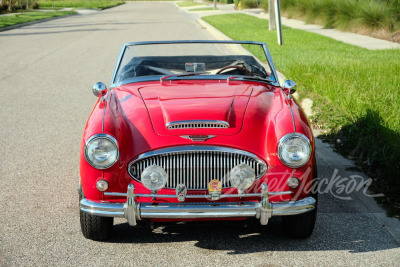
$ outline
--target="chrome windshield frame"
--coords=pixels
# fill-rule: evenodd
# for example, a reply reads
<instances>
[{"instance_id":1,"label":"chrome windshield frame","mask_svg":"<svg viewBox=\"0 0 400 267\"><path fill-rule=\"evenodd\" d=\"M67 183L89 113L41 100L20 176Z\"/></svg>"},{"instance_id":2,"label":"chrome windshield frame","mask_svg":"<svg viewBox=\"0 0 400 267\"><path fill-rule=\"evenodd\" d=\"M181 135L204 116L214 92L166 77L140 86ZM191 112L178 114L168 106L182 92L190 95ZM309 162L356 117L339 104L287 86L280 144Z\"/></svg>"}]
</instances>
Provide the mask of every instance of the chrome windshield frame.
<instances>
[{"instance_id":1,"label":"chrome windshield frame","mask_svg":"<svg viewBox=\"0 0 400 267\"><path fill-rule=\"evenodd\" d=\"M116 64L113 73L110 83L110 89L127 83L123 82L116 83L114 82L123 57L127 47L130 46L151 45L160 44L200 44L205 43L214 44L212 43L219 44L238 44L259 45L263 49L265 56L267 60L267 63L271 70L274 80L274 85L280 87L279 79L270 53L267 44L263 43L264 42L246 41L221 40L176 40L172 41L158 41L136 42L132 42L123 44ZM144 79L139 79L139 81L147 81ZM227 79L222 77L221 77L221 79ZM131 78L127 81L132 80ZM152 79L149 79L150 82Z\"/></svg>"}]
</instances>

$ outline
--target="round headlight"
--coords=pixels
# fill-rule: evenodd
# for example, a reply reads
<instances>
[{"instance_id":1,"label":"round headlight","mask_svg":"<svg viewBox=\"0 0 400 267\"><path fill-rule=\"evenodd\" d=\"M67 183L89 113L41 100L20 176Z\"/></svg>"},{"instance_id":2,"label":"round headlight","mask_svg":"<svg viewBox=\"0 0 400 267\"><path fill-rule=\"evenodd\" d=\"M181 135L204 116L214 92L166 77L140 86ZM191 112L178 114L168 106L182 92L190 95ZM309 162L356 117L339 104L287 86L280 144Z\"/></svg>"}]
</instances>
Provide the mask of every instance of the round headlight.
<instances>
[{"instance_id":1,"label":"round headlight","mask_svg":"<svg viewBox=\"0 0 400 267\"><path fill-rule=\"evenodd\" d=\"M229 178L232 186L236 188L240 191L242 191L251 187L255 180L255 173L254 169L249 166L245 164L239 164L232 169L230 173L230 177Z\"/></svg>"},{"instance_id":2,"label":"round headlight","mask_svg":"<svg viewBox=\"0 0 400 267\"><path fill-rule=\"evenodd\" d=\"M85 145L85 157L88 163L95 168L100 169L105 169L110 167L118 160L119 154L117 141L112 136L105 134L99 134L93 136L89 138Z\"/></svg>"},{"instance_id":3,"label":"round headlight","mask_svg":"<svg viewBox=\"0 0 400 267\"><path fill-rule=\"evenodd\" d=\"M302 166L306 164L310 158L311 154L311 145L309 139L305 136L299 133L290 133L281 138L279 142L278 152L278 156L282 163L289 167L293 168L297 168Z\"/></svg>"},{"instance_id":4,"label":"round headlight","mask_svg":"<svg viewBox=\"0 0 400 267\"><path fill-rule=\"evenodd\" d=\"M161 167L157 165L153 165L146 168L145 168L141 175L141 180L144 186L150 190L152 191L156 191L164 187L167 181L168 176L165 170Z\"/></svg>"}]
</instances>

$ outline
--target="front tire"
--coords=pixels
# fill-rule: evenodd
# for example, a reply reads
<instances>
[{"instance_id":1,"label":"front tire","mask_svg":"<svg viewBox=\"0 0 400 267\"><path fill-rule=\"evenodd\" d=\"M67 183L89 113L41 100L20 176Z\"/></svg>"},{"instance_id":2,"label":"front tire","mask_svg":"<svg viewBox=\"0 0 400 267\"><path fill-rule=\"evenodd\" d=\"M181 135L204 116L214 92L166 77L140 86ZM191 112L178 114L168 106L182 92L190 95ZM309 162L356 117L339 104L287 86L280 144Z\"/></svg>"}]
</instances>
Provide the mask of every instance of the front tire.
<instances>
[{"instance_id":1,"label":"front tire","mask_svg":"<svg viewBox=\"0 0 400 267\"><path fill-rule=\"evenodd\" d=\"M89 214L84 212L80 210L80 219L81 231L85 238L98 241L109 239L111 237L113 230L113 223L114 217L102 217ZM78 189L79 197L79 202L84 196L83 191L81 187Z\"/></svg>"},{"instance_id":2,"label":"front tire","mask_svg":"<svg viewBox=\"0 0 400 267\"><path fill-rule=\"evenodd\" d=\"M314 229L316 220L317 213L318 193L317 191L315 192L311 192L311 196L315 198L316 202L315 208L311 211L301 214L297 215L285 216L282 217L282 224L286 233L289 237L296 238L304 239L310 237ZM312 180L313 185L312 188L317 188L317 164L314 165L313 182Z\"/></svg>"},{"instance_id":3,"label":"front tire","mask_svg":"<svg viewBox=\"0 0 400 267\"><path fill-rule=\"evenodd\" d=\"M285 216L282 217L282 223L285 231L289 237L296 238L300 238L304 239L309 237L312 233L315 225L317 211L315 207L314 210L313 210L309 212L297 215Z\"/></svg>"}]
</instances>

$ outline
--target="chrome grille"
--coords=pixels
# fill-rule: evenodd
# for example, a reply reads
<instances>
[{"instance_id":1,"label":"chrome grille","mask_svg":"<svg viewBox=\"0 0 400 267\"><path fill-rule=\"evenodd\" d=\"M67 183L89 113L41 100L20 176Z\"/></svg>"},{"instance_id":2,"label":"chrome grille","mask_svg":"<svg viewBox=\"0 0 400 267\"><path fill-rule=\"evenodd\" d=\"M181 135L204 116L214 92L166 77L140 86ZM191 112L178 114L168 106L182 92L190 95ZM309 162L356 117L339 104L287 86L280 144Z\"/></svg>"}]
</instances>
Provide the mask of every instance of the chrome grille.
<instances>
[{"instance_id":1,"label":"chrome grille","mask_svg":"<svg viewBox=\"0 0 400 267\"><path fill-rule=\"evenodd\" d=\"M193 120L189 121L177 121L171 122L166 124L167 129L183 129L202 128L229 128L229 123L224 121L216 121L196 120Z\"/></svg>"},{"instance_id":2,"label":"chrome grille","mask_svg":"<svg viewBox=\"0 0 400 267\"><path fill-rule=\"evenodd\" d=\"M175 188L179 184L185 184L188 189L196 189L203 190L208 189L208 184L211 180L216 179L220 180L224 188L231 187L228 177L232 168L239 164L244 163L252 167L255 171L257 180L265 174L267 167L265 163L252 154L247 152L233 149L214 147L201 147L191 146L178 148L161 150L144 154L139 157L139 159L131 163L128 168L130 175L135 179L140 181L141 174L146 167L156 164L164 168L168 175L168 180L165 188Z\"/></svg>"}]
</instances>

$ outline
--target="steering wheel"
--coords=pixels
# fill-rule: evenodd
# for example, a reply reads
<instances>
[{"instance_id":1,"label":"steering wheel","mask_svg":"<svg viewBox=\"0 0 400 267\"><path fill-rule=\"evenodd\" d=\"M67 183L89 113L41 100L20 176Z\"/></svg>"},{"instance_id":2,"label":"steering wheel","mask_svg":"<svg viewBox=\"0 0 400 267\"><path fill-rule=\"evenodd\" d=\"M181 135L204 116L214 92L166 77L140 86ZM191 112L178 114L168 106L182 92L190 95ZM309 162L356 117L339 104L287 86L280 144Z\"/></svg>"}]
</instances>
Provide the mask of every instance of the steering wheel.
<instances>
[{"instance_id":1,"label":"steering wheel","mask_svg":"<svg viewBox=\"0 0 400 267\"><path fill-rule=\"evenodd\" d=\"M232 68L237 69L244 71L250 75L250 76L254 76L254 74L246 68L238 65L232 65L224 67L219 70L218 71L216 74L219 74L225 70L228 69Z\"/></svg>"}]
</instances>

